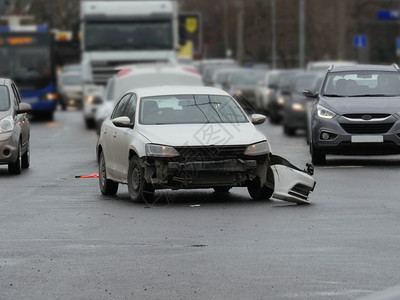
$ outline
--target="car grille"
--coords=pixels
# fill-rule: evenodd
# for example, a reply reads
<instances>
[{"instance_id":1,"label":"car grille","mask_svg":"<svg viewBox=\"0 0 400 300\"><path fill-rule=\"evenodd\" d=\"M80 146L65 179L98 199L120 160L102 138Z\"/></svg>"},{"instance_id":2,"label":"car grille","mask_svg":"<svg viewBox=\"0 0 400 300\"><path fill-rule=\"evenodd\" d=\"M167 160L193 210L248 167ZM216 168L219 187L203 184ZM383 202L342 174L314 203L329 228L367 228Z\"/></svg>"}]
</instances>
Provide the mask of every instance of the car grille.
<instances>
[{"instance_id":1,"label":"car grille","mask_svg":"<svg viewBox=\"0 0 400 300\"><path fill-rule=\"evenodd\" d=\"M247 146L240 145L238 146L210 146L204 147L206 146L194 147L174 147L179 153L181 159L193 161L214 160L233 158L239 158L243 156Z\"/></svg>"},{"instance_id":2,"label":"car grille","mask_svg":"<svg viewBox=\"0 0 400 300\"><path fill-rule=\"evenodd\" d=\"M394 124L395 123L391 122L389 123L385 123L371 124L367 123L363 124L348 124L350 123L344 124L342 123L340 124L345 131L352 134L382 134L388 132Z\"/></svg>"},{"instance_id":3,"label":"car grille","mask_svg":"<svg viewBox=\"0 0 400 300\"><path fill-rule=\"evenodd\" d=\"M386 118L390 116L390 114L382 114L374 113L370 114L367 113L363 114L348 114L342 115L345 117L351 119L361 119L366 115L371 116L371 119L381 119Z\"/></svg>"}]
</instances>

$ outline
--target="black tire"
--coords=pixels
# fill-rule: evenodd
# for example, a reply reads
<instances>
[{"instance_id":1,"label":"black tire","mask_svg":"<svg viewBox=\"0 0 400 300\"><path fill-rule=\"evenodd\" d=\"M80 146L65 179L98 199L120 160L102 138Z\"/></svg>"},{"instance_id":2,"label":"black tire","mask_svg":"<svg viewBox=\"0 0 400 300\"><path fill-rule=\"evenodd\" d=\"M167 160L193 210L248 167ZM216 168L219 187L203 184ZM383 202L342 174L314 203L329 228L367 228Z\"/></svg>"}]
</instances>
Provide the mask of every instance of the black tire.
<instances>
[{"instance_id":1,"label":"black tire","mask_svg":"<svg viewBox=\"0 0 400 300\"><path fill-rule=\"evenodd\" d=\"M107 179L106 169L104 156L103 152L100 153L99 166L99 184L101 192L104 195L114 195L117 193L118 189L118 183L113 181L109 179Z\"/></svg>"},{"instance_id":2,"label":"black tire","mask_svg":"<svg viewBox=\"0 0 400 300\"><path fill-rule=\"evenodd\" d=\"M18 155L17 160L13 163L8 164L8 170L10 174L20 174L22 170L22 150L21 143L19 143L18 148Z\"/></svg>"},{"instance_id":3,"label":"black tire","mask_svg":"<svg viewBox=\"0 0 400 300\"><path fill-rule=\"evenodd\" d=\"M319 149L315 147L311 139L310 141L310 152L312 160L312 163L315 165L322 165L326 163L326 155Z\"/></svg>"},{"instance_id":4,"label":"black tire","mask_svg":"<svg viewBox=\"0 0 400 300\"><path fill-rule=\"evenodd\" d=\"M137 156L133 156L130 160L129 164L128 177L128 188L130 199L134 202L151 202L154 194L154 188L151 184L146 182L144 176L144 169L140 165L139 160Z\"/></svg>"},{"instance_id":5,"label":"black tire","mask_svg":"<svg viewBox=\"0 0 400 300\"><path fill-rule=\"evenodd\" d=\"M255 200L267 200L271 198L274 192L273 188L267 187L266 185L260 186L260 179L261 178L257 177L253 180L248 182L247 187L249 193L251 197Z\"/></svg>"},{"instance_id":6,"label":"black tire","mask_svg":"<svg viewBox=\"0 0 400 300\"><path fill-rule=\"evenodd\" d=\"M29 168L30 164L30 145L29 141L28 141L25 153L22 156L22 168Z\"/></svg>"},{"instance_id":7,"label":"black tire","mask_svg":"<svg viewBox=\"0 0 400 300\"><path fill-rule=\"evenodd\" d=\"M220 193L225 193L229 192L229 190L233 187L215 187L213 188L215 192Z\"/></svg>"},{"instance_id":8,"label":"black tire","mask_svg":"<svg viewBox=\"0 0 400 300\"><path fill-rule=\"evenodd\" d=\"M294 128L292 128L288 126L285 123L284 125L284 134L288 136L294 136L296 132L296 129Z\"/></svg>"},{"instance_id":9,"label":"black tire","mask_svg":"<svg viewBox=\"0 0 400 300\"><path fill-rule=\"evenodd\" d=\"M95 121L92 119L85 119L85 125L87 129L91 129L95 128Z\"/></svg>"}]
</instances>

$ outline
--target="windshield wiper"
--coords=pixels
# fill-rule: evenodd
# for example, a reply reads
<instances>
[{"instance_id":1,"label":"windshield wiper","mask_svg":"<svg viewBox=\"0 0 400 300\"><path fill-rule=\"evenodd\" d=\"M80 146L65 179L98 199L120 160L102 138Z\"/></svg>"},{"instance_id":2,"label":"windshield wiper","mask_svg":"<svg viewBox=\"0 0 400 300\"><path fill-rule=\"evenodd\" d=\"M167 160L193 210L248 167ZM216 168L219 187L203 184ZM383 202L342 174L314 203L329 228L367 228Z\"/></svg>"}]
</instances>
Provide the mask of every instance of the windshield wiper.
<instances>
[{"instance_id":1,"label":"windshield wiper","mask_svg":"<svg viewBox=\"0 0 400 300\"><path fill-rule=\"evenodd\" d=\"M381 94L364 94L360 95L352 95L348 97L382 97L391 96L393 95Z\"/></svg>"},{"instance_id":2,"label":"windshield wiper","mask_svg":"<svg viewBox=\"0 0 400 300\"><path fill-rule=\"evenodd\" d=\"M323 96L330 97L349 97L344 95L331 94L323 94Z\"/></svg>"}]
</instances>

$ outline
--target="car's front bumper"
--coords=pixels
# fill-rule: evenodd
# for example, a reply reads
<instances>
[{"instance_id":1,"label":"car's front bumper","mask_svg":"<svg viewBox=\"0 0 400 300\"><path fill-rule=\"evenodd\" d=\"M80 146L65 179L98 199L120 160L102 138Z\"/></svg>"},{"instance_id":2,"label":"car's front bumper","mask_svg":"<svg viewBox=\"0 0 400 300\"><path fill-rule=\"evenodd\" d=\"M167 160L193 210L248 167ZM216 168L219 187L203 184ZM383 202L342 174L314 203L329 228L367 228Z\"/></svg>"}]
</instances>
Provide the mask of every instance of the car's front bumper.
<instances>
[{"instance_id":1,"label":"car's front bumper","mask_svg":"<svg viewBox=\"0 0 400 300\"><path fill-rule=\"evenodd\" d=\"M368 132L368 130L363 130L363 126L373 126L377 127L384 126L385 123L374 122L355 122L339 123L338 118L326 119L315 118L312 125L312 141L315 147L319 149L326 154L360 155L377 155L396 154L400 153L400 119L392 117L393 125L387 130L384 129L379 132ZM344 129L343 124L355 126L357 127L357 132L349 132ZM322 134L326 133L330 134L329 139L323 139Z\"/></svg>"},{"instance_id":2,"label":"car's front bumper","mask_svg":"<svg viewBox=\"0 0 400 300\"><path fill-rule=\"evenodd\" d=\"M11 131L10 133L4 133L0 134L0 164L4 164L13 163L17 160L18 154L18 140Z\"/></svg>"}]
</instances>

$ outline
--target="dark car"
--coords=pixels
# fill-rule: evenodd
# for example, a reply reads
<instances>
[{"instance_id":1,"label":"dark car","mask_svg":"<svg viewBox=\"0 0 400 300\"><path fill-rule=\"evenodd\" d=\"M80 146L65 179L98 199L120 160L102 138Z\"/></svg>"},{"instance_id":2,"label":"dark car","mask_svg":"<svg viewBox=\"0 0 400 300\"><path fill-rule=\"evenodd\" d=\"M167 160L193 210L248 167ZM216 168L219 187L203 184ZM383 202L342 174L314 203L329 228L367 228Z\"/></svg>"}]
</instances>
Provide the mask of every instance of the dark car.
<instances>
[{"instance_id":1,"label":"dark car","mask_svg":"<svg viewBox=\"0 0 400 300\"><path fill-rule=\"evenodd\" d=\"M21 103L21 99L17 87L13 81L9 79L0 79L0 164L7 164L8 166L9 173L13 174L17 174L21 173L22 168L28 168L30 163L30 149L29 151L30 130L29 121L25 112L31 111L31 106L26 103Z\"/></svg>"},{"instance_id":2,"label":"dark car","mask_svg":"<svg viewBox=\"0 0 400 300\"><path fill-rule=\"evenodd\" d=\"M320 85L323 78L320 73L310 72L304 72L296 75L292 80L290 88L287 92L283 106L283 119L282 124L284 129L284 133L289 136L294 135L298 129L307 129L307 105L309 101L307 97L302 94L305 89L315 92L319 90Z\"/></svg>"},{"instance_id":3,"label":"dark car","mask_svg":"<svg viewBox=\"0 0 400 300\"><path fill-rule=\"evenodd\" d=\"M280 124L283 118L283 108L285 101L285 94L288 90L293 77L300 72L303 72L299 69L287 69L283 70L276 70L272 72L268 76L275 79L271 82L267 77L268 82L268 87L275 91L271 95L268 102L267 107L268 114L270 119L270 123L275 124Z\"/></svg>"},{"instance_id":4,"label":"dark car","mask_svg":"<svg viewBox=\"0 0 400 300\"><path fill-rule=\"evenodd\" d=\"M397 65L388 66L372 65L358 65L345 67L333 67L329 68L319 93L303 92L306 96L316 98L312 111L311 120L311 133L310 150L313 164L325 164L327 154L352 155L375 155L400 154L400 71Z\"/></svg>"}]
</instances>

